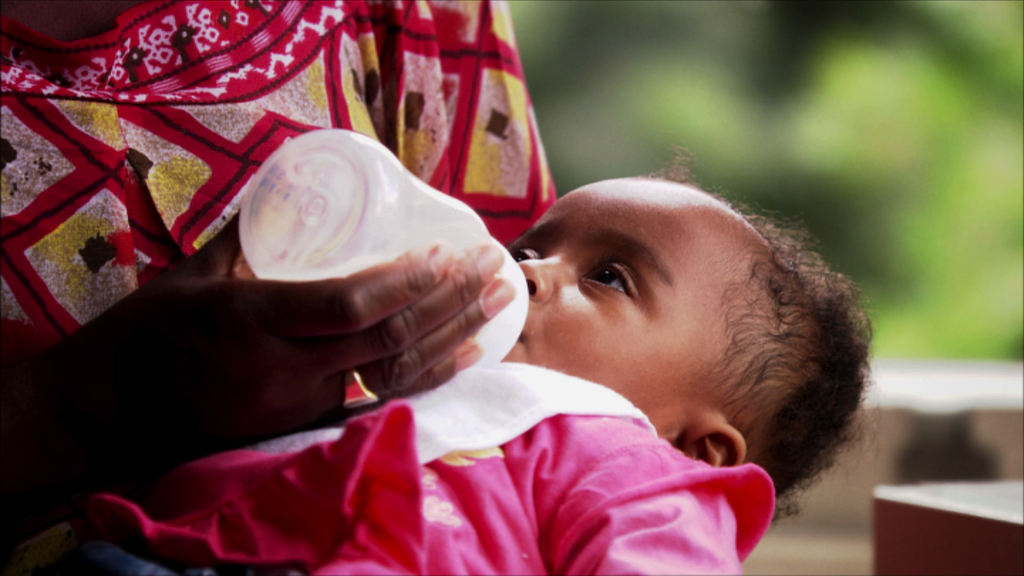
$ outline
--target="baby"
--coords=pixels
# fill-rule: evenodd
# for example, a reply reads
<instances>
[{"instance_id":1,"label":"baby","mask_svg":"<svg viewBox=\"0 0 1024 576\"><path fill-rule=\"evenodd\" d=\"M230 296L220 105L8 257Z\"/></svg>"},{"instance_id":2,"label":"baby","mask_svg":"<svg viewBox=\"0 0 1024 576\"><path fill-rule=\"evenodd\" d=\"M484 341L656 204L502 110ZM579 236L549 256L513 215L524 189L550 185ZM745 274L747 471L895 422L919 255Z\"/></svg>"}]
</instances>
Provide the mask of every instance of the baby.
<instances>
[{"instance_id":1,"label":"baby","mask_svg":"<svg viewBox=\"0 0 1024 576\"><path fill-rule=\"evenodd\" d=\"M769 223L744 216L720 200L690 185L651 178L600 181L568 194L509 248L526 273L531 310L519 341L498 370L469 369L438 390L349 421L345 430L314 431L211 457L183 466L157 483L140 504L107 495L93 500L89 516L104 539L146 542L149 554L187 565L234 564L325 573L630 573L737 572L775 514L792 511L792 494L830 464L840 446L850 438L867 377L868 328L852 285Z\"/></svg>"},{"instance_id":2,"label":"baby","mask_svg":"<svg viewBox=\"0 0 1024 576\"><path fill-rule=\"evenodd\" d=\"M650 178L598 181L566 196L509 248L526 273L532 304L522 338L505 360L544 366L596 382L620 392L648 416L661 436L687 455L719 467L754 461L769 472L774 482L782 515L795 512L795 501L786 497L830 465L838 448L852 438L852 421L867 383L869 322L857 304L857 291L847 279L830 271L818 255L806 249L797 233L787 233L763 217L745 216L721 200L690 185Z\"/></svg>"}]
</instances>

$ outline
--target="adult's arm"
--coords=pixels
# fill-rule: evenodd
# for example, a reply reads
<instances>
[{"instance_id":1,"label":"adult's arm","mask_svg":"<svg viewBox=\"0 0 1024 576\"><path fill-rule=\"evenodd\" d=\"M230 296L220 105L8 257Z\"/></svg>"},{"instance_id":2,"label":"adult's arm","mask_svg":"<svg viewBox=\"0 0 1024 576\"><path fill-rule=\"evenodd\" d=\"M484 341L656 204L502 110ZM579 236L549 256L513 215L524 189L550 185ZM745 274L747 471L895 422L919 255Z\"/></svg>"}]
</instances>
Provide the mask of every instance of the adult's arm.
<instances>
[{"instance_id":1,"label":"adult's arm","mask_svg":"<svg viewBox=\"0 0 1024 576\"><path fill-rule=\"evenodd\" d=\"M134 471L167 467L186 458L256 438L284 432L327 418L344 418L344 372L357 367L369 387L385 398L435 387L480 357L481 350L469 337L512 299L510 283L494 277L502 262L500 250L489 246L457 255L445 244L413 250L395 261L340 279L298 283L252 279L240 256L236 224L232 224L194 256L138 290L52 348L3 371L0 467L4 508L32 496L70 490L90 481L124 479Z\"/></svg>"}]
</instances>

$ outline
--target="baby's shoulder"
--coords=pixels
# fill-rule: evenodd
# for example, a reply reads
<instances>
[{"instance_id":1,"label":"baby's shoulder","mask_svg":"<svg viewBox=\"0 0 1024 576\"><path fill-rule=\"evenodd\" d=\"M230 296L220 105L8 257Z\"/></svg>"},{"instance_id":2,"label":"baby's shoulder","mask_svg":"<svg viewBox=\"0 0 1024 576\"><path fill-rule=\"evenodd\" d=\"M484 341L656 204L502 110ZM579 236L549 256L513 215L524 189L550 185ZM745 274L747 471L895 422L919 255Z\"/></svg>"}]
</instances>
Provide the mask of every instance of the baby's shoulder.
<instances>
[{"instance_id":1,"label":"baby's shoulder","mask_svg":"<svg viewBox=\"0 0 1024 576\"><path fill-rule=\"evenodd\" d=\"M529 471L540 525L548 530L557 527L557 518L572 524L585 517L600 524L607 515L649 514L650 509L687 511L687 517L716 518L721 514L731 517L738 527L735 542L742 556L747 555L767 528L774 510L774 490L769 476L754 464L724 467L714 467L705 462L688 457L665 440L657 437L642 425L618 417L560 415L545 420L506 446L506 455L513 462L520 458L531 466Z\"/></svg>"},{"instance_id":2,"label":"baby's shoulder","mask_svg":"<svg viewBox=\"0 0 1024 576\"><path fill-rule=\"evenodd\" d=\"M702 485L716 485L719 489L764 494L771 500L771 481L763 470L753 464L725 467L714 467L703 461L690 458L667 441L655 435L641 423L622 417L567 415L559 415L546 419L503 447L509 465L528 469L532 476L549 482L554 478L565 489L587 486L657 485L664 489L687 489Z\"/></svg>"},{"instance_id":3,"label":"baby's shoulder","mask_svg":"<svg viewBox=\"0 0 1024 576\"><path fill-rule=\"evenodd\" d=\"M567 415L563 414L547 418L504 446L507 458L528 460L536 467L550 467L561 476L568 475L579 477L612 461L627 462L636 471L655 465L659 471L678 473L707 466L703 463L692 460L677 450L668 442L658 437L642 424L626 417L591 415Z\"/></svg>"}]
</instances>

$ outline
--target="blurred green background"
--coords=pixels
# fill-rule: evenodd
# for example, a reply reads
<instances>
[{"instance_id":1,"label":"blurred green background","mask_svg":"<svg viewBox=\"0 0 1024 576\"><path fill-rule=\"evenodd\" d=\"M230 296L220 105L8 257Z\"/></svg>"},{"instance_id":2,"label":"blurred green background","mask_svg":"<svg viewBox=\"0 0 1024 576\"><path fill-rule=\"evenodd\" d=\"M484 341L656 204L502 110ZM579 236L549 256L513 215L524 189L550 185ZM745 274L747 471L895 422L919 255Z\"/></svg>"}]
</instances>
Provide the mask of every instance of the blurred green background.
<instances>
[{"instance_id":1,"label":"blurred green background","mask_svg":"<svg viewBox=\"0 0 1024 576\"><path fill-rule=\"evenodd\" d=\"M754 208L802 221L815 237L825 258L860 284L875 327L875 357L1021 359L1024 354L1024 2L801 2L535 1L510 1L524 71L559 194L598 179L652 173L666 166L680 147L692 155L695 179L704 187Z\"/></svg>"}]
</instances>

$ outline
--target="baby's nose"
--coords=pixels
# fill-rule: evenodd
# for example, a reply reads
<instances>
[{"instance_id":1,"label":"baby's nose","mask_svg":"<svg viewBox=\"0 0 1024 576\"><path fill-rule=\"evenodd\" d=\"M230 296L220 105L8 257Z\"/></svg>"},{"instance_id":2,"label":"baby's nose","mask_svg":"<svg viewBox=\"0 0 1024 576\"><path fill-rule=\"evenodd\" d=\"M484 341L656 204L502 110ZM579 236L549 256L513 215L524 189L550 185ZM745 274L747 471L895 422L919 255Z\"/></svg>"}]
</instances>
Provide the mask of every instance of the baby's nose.
<instances>
[{"instance_id":1,"label":"baby's nose","mask_svg":"<svg viewBox=\"0 0 1024 576\"><path fill-rule=\"evenodd\" d=\"M520 265L526 279L529 297L532 302L539 302L547 300L553 292L558 282L556 277L560 272L560 262L556 257L546 259L533 259L521 261Z\"/></svg>"}]
</instances>

